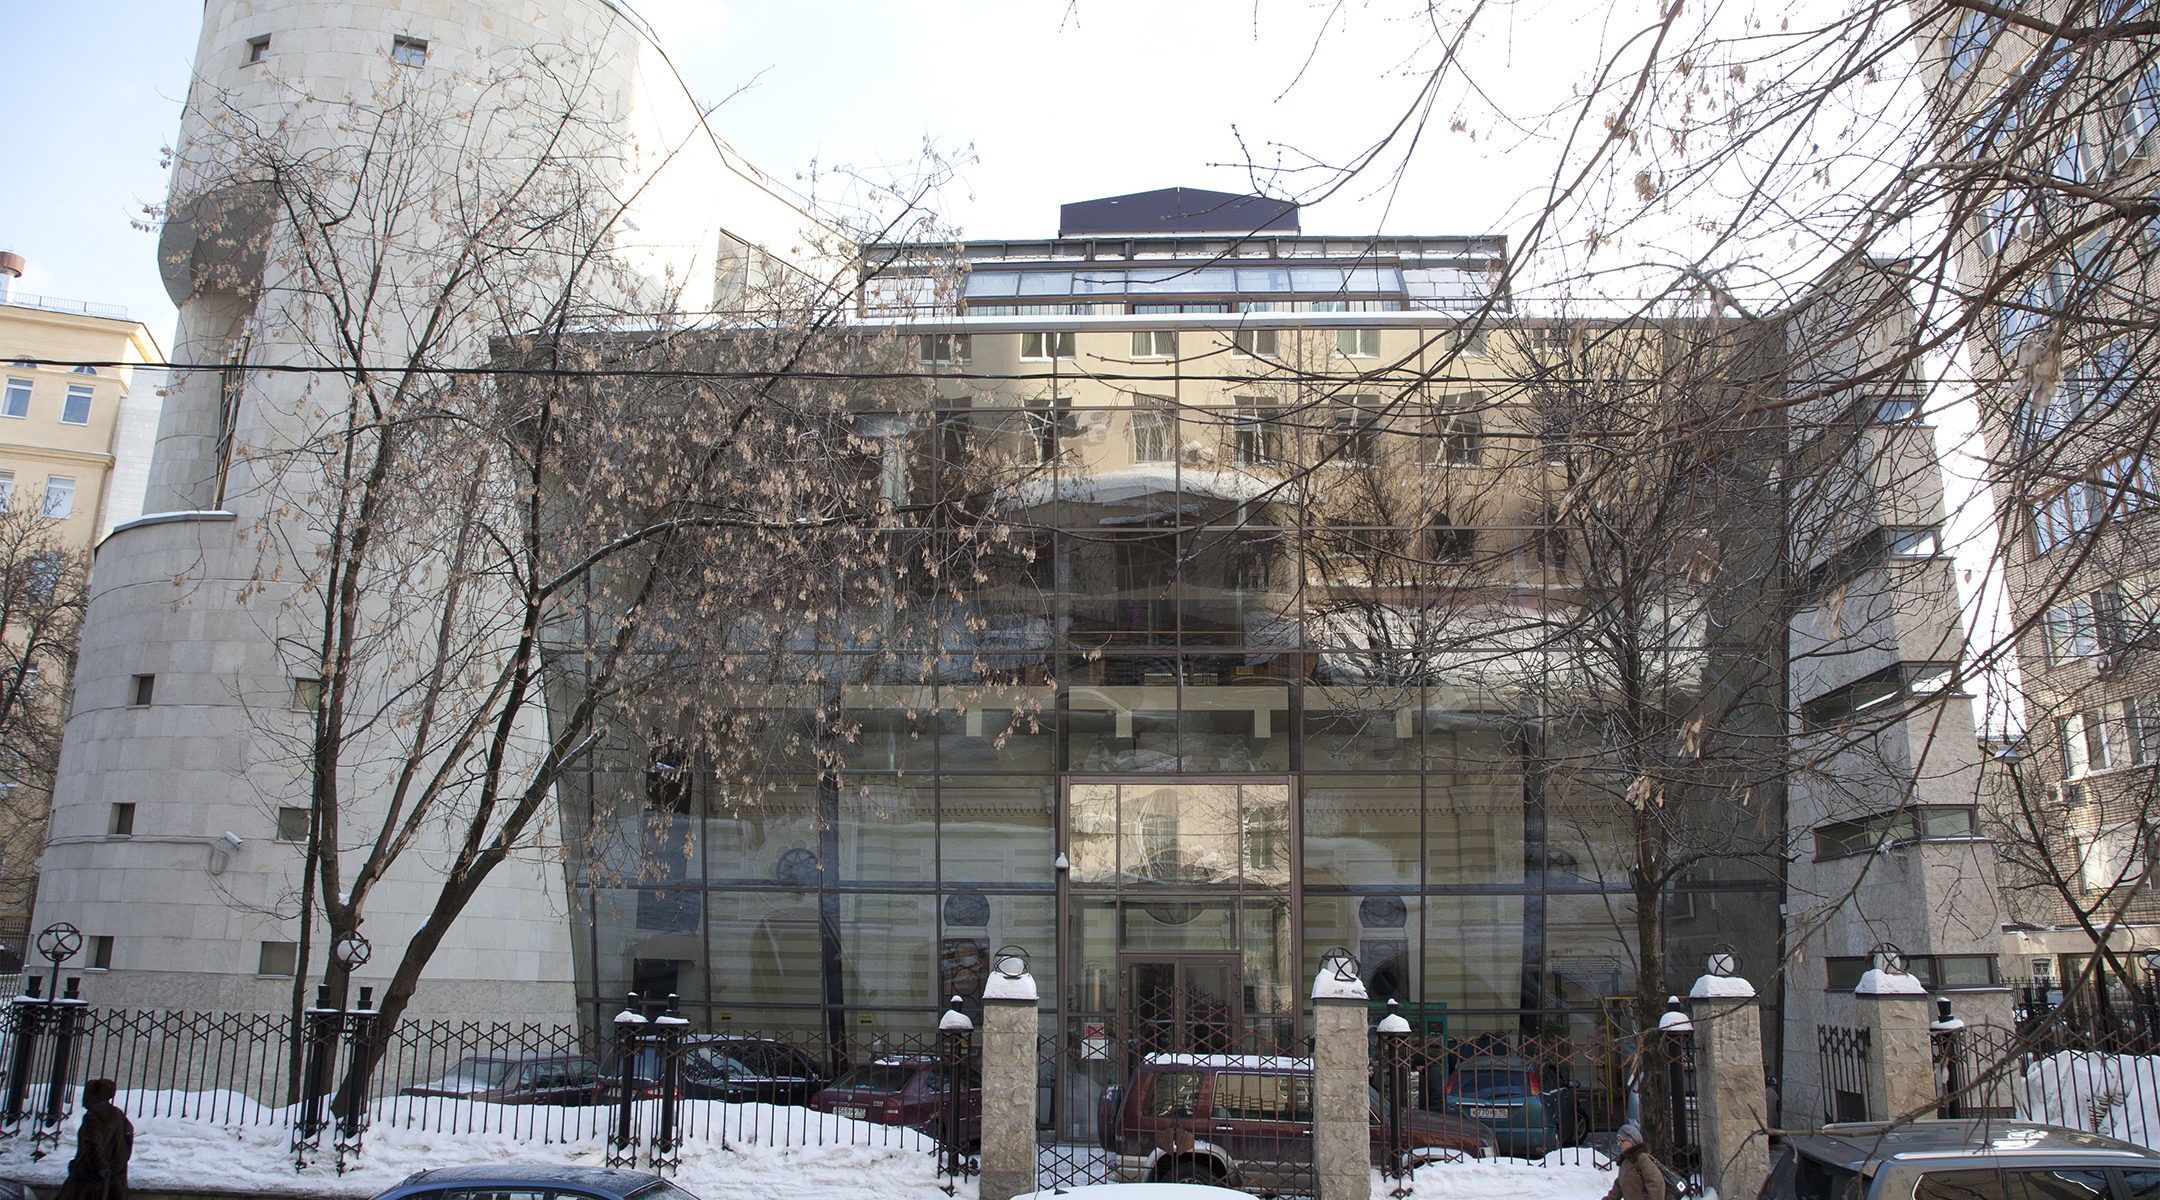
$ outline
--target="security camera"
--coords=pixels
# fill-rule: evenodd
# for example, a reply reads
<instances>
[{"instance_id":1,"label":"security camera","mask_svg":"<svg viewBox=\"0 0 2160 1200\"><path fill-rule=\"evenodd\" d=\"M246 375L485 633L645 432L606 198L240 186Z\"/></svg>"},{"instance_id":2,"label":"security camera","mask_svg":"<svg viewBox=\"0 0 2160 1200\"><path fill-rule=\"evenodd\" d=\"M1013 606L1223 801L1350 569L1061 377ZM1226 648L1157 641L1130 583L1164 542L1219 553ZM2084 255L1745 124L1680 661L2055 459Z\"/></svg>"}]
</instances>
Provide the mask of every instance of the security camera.
<instances>
[{"instance_id":1,"label":"security camera","mask_svg":"<svg viewBox=\"0 0 2160 1200\"><path fill-rule=\"evenodd\" d=\"M244 840L234 832L226 831L221 839L234 850L240 849L244 845Z\"/></svg>"}]
</instances>

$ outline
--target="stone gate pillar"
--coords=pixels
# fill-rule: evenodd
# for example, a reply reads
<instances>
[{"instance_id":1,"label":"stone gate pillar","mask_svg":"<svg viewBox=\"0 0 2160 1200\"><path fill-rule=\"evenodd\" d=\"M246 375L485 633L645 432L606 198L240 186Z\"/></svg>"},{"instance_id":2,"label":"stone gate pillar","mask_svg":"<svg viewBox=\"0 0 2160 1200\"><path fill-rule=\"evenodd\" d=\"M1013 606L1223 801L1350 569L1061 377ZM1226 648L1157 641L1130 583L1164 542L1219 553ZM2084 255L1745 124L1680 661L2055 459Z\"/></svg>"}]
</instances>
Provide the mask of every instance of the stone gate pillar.
<instances>
[{"instance_id":1,"label":"stone gate pillar","mask_svg":"<svg viewBox=\"0 0 2160 1200\"><path fill-rule=\"evenodd\" d=\"M1769 1171L1767 1091L1759 1006L1753 985L1736 975L1713 973L1698 978L1690 993L1690 1017L1696 1049L1696 1082L1704 1184L1726 1197L1755 1197ZM1731 971L1730 955L1715 955L1712 970Z\"/></svg>"},{"instance_id":2,"label":"stone gate pillar","mask_svg":"<svg viewBox=\"0 0 2160 1200\"><path fill-rule=\"evenodd\" d=\"M1368 1010L1367 993L1356 973L1356 961L1340 951L1324 956L1311 992L1314 1009L1314 1165L1318 1200L1371 1200Z\"/></svg>"},{"instance_id":3,"label":"stone gate pillar","mask_svg":"<svg viewBox=\"0 0 2160 1200\"><path fill-rule=\"evenodd\" d=\"M983 993L981 1146L979 1188L980 1200L1004 1200L1035 1191L1038 1034L1038 990L1023 961L1001 959L987 980Z\"/></svg>"}]
</instances>

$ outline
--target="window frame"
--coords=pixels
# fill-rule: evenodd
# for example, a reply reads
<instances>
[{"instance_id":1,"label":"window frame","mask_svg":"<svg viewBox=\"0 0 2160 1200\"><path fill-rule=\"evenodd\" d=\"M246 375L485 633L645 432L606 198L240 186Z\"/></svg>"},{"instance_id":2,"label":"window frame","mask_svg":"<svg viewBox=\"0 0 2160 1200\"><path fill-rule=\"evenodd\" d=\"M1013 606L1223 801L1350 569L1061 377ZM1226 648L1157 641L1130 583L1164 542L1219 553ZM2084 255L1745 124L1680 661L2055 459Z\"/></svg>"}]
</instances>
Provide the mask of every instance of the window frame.
<instances>
[{"instance_id":1,"label":"window frame","mask_svg":"<svg viewBox=\"0 0 2160 1200\"><path fill-rule=\"evenodd\" d=\"M1133 460L1136 465L1174 463L1178 453L1175 403L1171 398L1147 395L1135 395L1131 417Z\"/></svg>"},{"instance_id":2,"label":"window frame","mask_svg":"<svg viewBox=\"0 0 2160 1200\"><path fill-rule=\"evenodd\" d=\"M1232 339L1232 355L1265 360L1280 359L1280 330L1275 328L1254 328L1235 330Z\"/></svg>"},{"instance_id":3,"label":"window frame","mask_svg":"<svg viewBox=\"0 0 2160 1200\"><path fill-rule=\"evenodd\" d=\"M417 69L425 66L429 51L429 40L394 34L390 54L391 61L398 65Z\"/></svg>"},{"instance_id":4,"label":"window frame","mask_svg":"<svg viewBox=\"0 0 2160 1200\"><path fill-rule=\"evenodd\" d=\"M66 520L73 516L76 481L73 476L47 476L45 491L40 510L41 518L53 520ZM56 492L55 484L62 485Z\"/></svg>"},{"instance_id":5,"label":"window frame","mask_svg":"<svg viewBox=\"0 0 2160 1200\"><path fill-rule=\"evenodd\" d=\"M929 333L917 335L916 360L921 365L964 365L972 362L971 334L961 333Z\"/></svg>"},{"instance_id":6,"label":"window frame","mask_svg":"<svg viewBox=\"0 0 2160 1200\"><path fill-rule=\"evenodd\" d=\"M1025 331L1020 334L1019 358L1023 361L1051 361L1076 358L1076 331L1045 330L1041 331ZM1035 339L1033 353L1030 349L1029 339ZM1044 352L1045 342L1049 346L1048 353Z\"/></svg>"},{"instance_id":7,"label":"window frame","mask_svg":"<svg viewBox=\"0 0 2160 1200\"><path fill-rule=\"evenodd\" d=\"M35 385L34 379L7 376L4 388L0 393L0 417L27 420Z\"/></svg>"},{"instance_id":8,"label":"window frame","mask_svg":"<svg viewBox=\"0 0 2160 1200\"><path fill-rule=\"evenodd\" d=\"M1177 358L1178 331L1170 329L1131 330L1130 337L1130 357L1136 360L1161 360Z\"/></svg>"},{"instance_id":9,"label":"window frame","mask_svg":"<svg viewBox=\"0 0 2160 1200\"><path fill-rule=\"evenodd\" d=\"M90 385L71 384L66 389L59 423L66 425L85 426L89 425L94 399L94 390ZM79 403L79 418L77 415Z\"/></svg>"},{"instance_id":10,"label":"window frame","mask_svg":"<svg viewBox=\"0 0 2160 1200\"><path fill-rule=\"evenodd\" d=\"M244 44L243 66L256 65L266 61L272 41L272 34L264 33L247 38Z\"/></svg>"},{"instance_id":11,"label":"window frame","mask_svg":"<svg viewBox=\"0 0 2160 1200\"><path fill-rule=\"evenodd\" d=\"M1380 330L1376 327L1349 327L1336 329L1337 354L1345 358L1380 358L1379 338Z\"/></svg>"}]
</instances>

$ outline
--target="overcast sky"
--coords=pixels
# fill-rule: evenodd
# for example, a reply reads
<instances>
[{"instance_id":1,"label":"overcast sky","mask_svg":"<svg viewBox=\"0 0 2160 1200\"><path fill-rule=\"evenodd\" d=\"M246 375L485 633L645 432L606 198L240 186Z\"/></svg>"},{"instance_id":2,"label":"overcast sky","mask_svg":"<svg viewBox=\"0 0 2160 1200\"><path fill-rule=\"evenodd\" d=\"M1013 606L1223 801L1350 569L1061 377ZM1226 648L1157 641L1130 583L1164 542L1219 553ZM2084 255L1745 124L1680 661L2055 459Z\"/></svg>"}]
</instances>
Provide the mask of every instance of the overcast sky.
<instances>
[{"instance_id":1,"label":"overcast sky","mask_svg":"<svg viewBox=\"0 0 2160 1200\"><path fill-rule=\"evenodd\" d=\"M1420 4L1297 0L1167 3L1162 0L841 0L823 3L722 0L637 0L694 92L707 104L723 100L716 127L768 173L801 179L813 165L907 169L928 142L974 159L944 197L948 218L970 237L1052 235L1060 203L1171 185L1249 191L1256 181L1240 164L1347 160L1385 131L1417 88L1411 56L1431 31L1395 14ZM174 318L155 275L154 236L130 226L165 190L161 151L176 132L202 9L191 0L83 0L67 5L0 0L13 46L39 48L11 63L12 120L0 125L0 246L27 256L23 291L125 305L165 343ZM1419 171L1400 190L1358 181L1306 212L1308 232L1449 234L1500 231L1547 157L1510 140L1509 153L1487 158L1491 122L1450 132L1446 103L1418 146ZM1517 70L1508 29L1496 28L1477 69L1483 86L1566 92L1553 45L1594 43L1596 34L1540 5L1521 5L1509 19L1538 25L1533 69ZM1318 186L1317 171L1268 179L1276 189Z\"/></svg>"}]
</instances>

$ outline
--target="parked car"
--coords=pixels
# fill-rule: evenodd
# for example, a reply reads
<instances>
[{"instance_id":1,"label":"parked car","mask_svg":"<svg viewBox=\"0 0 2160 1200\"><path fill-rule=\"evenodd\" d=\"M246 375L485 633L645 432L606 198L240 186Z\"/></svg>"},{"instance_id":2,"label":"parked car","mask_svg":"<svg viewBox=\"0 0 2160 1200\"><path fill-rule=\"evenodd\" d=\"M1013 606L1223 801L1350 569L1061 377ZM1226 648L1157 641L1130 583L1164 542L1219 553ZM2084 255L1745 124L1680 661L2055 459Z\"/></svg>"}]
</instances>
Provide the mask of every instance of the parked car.
<instances>
[{"instance_id":1,"label":"parked car","mask_svg":"<svg viewBox=\"0 0 2160 1200\"><path fill-rule=\"evenodd\" d=\"M606 1102L606 1085L594 1058L579 1054L503 1054L466 1056L448 1072L437 1079L400 1088L401 1096L445 1097L499 1104L530 1105L585 1106Z\"/></svg>"},{"instance_id":2,"label":"parked car","mask_svg":"<svg viewBox=\"0 0 2160 1200\"><path fill-rule=\"evenodd\" d=\"M731 1035L698 1035L687 1043L682 1057L679 1087L686 1098L803 1106L830 1082L826 1074L807 1053L781 1041Z\"/></svg>"},{"instance_id":3,"label":"parked car","mask_svg":"<svg viewBox=\"0 0 2160 1200\"><path fill-rule=\"evenodd\" d=\"M1482 1056L1464 1060L1447 1076L1439 1095L1443 1111L1484 1124L1494 1130L1500 1152L1513 1157L1538 1158L1560 1147L1578 1144L1589 1128L1579 1089L1552 1064L1515 1056Z\"/></svg>"},{"instance_id":4,"label":"parked car","mask_svg":"<svg viewBox=\"0 0 2160 1200\"><path fill-rule=\"evenodd\" d=\"M1107 1089L1099 1104L1098 1117L1102 1148L1116 1156L1116 1179L1126 1182L1174 1181L1287 1192L1312 1185L1313 1071L1311 1059L1223 1055L1148 1055L1125 1084ZM1494 1148L1494 1132L1477 1122L1413 1109L1404 1111L1405 1135L1412 1160L1455 1156L1484 1157ZM1373 1162L1380 1164L1384 1151L1380 1098L1368 1087Z\"/></svg>"},{"instance_id":5,"label":"parked car","mask_svg":"<svg viewBox=\"0 0 2160 1200\"><path fill-rule=\"evenodd\" d=\"M1832 1124L1814 1133L1787 1137L1757 1200L2139 1200L2160 1194L2160 1152L2095 1134L2022 1121L1983 1118L1978 1120L1923 1120L1892 1128L1880 1123Z\"/></svg>"},{"instance_id":6,"label":"parked car","mask_svg":"<svg viewBox=\"0 0 2160 1200\"><path fill-rule=\"evenodd\" d=\"M929 1057L893 1056L851 1068L810 1098L808 1107L814 1110L889 1125L901 1125L934 1133L947 1101L949 1067L940 1060ZM962 1145L972 1148L980 1143L981 1096L980 1074L971 1066L965 1069L966 1087L958 1101Z\"/></svg>"},{"instance_id":7,"label":"parked car","mask_svg":"<svg viewBox=\"0 0 2160 1200\"><path fill-rule=\"evenodd\" d=\"M373 1198L377 1200L460 1200L484 1196L524 1198L545 1196L552 1200L699 1200L695 1195L655 1175L640 1171L564 1165L494 1165L440 1168L418 1172Z\"/></svg>"}]
</instances>

